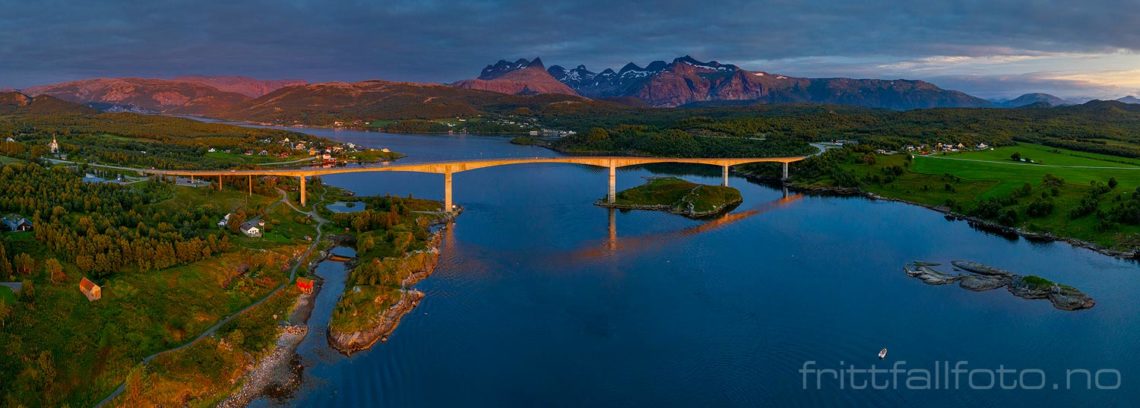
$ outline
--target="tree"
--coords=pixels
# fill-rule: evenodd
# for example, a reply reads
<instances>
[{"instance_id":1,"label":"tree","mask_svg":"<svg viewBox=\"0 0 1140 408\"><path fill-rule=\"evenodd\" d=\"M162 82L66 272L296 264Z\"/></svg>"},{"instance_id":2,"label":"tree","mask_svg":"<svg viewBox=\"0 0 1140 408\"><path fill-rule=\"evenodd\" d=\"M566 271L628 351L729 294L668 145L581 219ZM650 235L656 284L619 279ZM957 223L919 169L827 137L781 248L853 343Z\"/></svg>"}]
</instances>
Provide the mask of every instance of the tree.
<instances>
[{"instance_id":1,"label":"tree","mask_svg":"<svg viewBox=\"0 0 1140 408\"><path fill-rule=\"evenodd\" d=\"M10 315L12 311L12 307L5 302L0 302L0 328L4 328L6 320Z\"/></svg>"},{"instance_id":2,"label":"tree","mask_svg":"<svg viewBox=\"0 0 1140 408\"><path fill-rule=\"evenodd\" d=\"M64 274L62 265L56 258L49 258L44 263L44 269L50 281L54 284L67 281L67 276Z\"/></svg>"},{"instance_id":3,"label":"tree","mask_svg":"<svg viewBox=\"0 0 1140 408\"><path fill-rule=\"evenodd\" d=\"M6 250L2 243L0 243L0 277L10 279L13 272L12 266L6 254Z\"/></svg>"},{"instance_id":4,"label":"tree","mask_svg":"<svg viewBox=\"0 0 1140 408\"><path fill-rule=\"evenodd\" d=\"M1043 176L1042 184L1048 187L1058 188L1064 185L1065 182L1064 179L1048 173Z\"/></svg>"},{"instance_id":5,"label":"tree","mask_svg":"<svg viewBox=\"0 0 1140 408\"><path fill-rule=\"evenodd\" d=\"M1108 181L1108 187L1111 189L1116 189L1114 188L1118 185L1118 181L1114 178L1116 177L1110 177Z\"/></svg>"},{"instance_id":6,"label":"tree","mask_svg":"<svg viewBox=\"0 0 1140 408\"><path fill-rule=\"evenodd\" d=\"M1014 161L1021 161L1022 157L1020 153L1021 152L1015 152L1009 157Z\"/></svg>"},{"instance_id":7,"label":"tree","mask_svg":"<svg viewBox=\"0 0 1140 408\"><path fill-rule=\"evenodd\" d=\"M35 261L29 254L25 253L19 253L14 259L14 266L17 272L21 275L27 276L33 272L35 268Z\"/></svg>"},{"instance_id":8,"label":"tree","mask_svg":"<svg viewBox=\"0 0 1140 408\"><path fill-rule=\"evenodd\" d=\"M587 142L592 143L604 141L609 138L609 134L605 129L601 128L591 128L587 134Z\"/></svg>"}]
</instances>

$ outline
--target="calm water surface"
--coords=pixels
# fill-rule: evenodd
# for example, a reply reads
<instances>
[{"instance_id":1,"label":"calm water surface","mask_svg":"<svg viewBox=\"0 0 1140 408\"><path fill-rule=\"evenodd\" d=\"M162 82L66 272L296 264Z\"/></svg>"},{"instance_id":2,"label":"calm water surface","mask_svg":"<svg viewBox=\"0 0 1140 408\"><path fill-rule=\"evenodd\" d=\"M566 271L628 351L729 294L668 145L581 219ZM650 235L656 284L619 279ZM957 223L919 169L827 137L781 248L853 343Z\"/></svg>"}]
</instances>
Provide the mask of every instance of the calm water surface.
<instances>
[{"instance_id":1,"label":"calm water surface","mask_svg":"<svg viewBox=\"0 0 1140 408\"><path fill-rule=\"evenodd\" d=\"M310 325L314 330L299 349L305 365L304 384L291 401L258 401L257 405L436 407L469 406L961 406L965 405L1128 406L1140 399L1140 278L1140 266L1062 244L1036 244L990 236L916 206L857 199L784 196L781 191L731 178L746 200L727 221L709 223L656 212L614 212L591 205L607 191L604 169L550 164L491 168L455 174L455 201L467 210L446 233L437 272L418 286L428 296L402 323L389 341L348 358L328 349L323 330L345 280L343 266L326 262L317 272L327 279ZM1044 390L965 390L968 378L962 376L960 390L842 390L831 376L816 390L816 375L799 372L811 360L814 368L839 368L840 364L884 368L901 361L903 368L934 369L935 361L965 361L964 369L1041 369L1047 376ZM900 267L910 260L970 259L1076 286L1096 298L1097 307L1080 313L1055 310L1047 301L1024 301L1001 290L978 294L951 286L929 286L905 275ZM496 137L394 135L347 131L307 130L315 134L406 153L406 162L475 158L554 156L548 149L512 145ZM379 173L331 176L324 181L365 195L389 193L441 199L441 175ZM1119 390L1086 391L1083 376L1077 390L1052 391L1053 383L1064 389L1066 369L1119 369ZM653 173L644 169L618 169L618 189L636 186ZM698 168L684 177L697 182L719 183ZM1036 372L1024 377L1030 386L1041 383ZM891 349L886 361L875 356L882 346ZM990 378L977 374L975 384L986 385ZM1117 382L1116 376L1103 376L1106 385Z\"/></svg>"}]
</instances>

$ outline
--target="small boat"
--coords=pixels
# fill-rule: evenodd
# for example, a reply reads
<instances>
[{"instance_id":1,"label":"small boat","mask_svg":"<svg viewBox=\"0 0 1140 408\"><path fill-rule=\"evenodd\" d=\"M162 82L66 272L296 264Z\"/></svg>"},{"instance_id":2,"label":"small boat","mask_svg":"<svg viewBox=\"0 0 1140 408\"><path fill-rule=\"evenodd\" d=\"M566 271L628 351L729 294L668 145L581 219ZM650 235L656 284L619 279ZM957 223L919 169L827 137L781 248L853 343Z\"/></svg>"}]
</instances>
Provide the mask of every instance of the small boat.
<instances>
[{"instance_id":1,"label":"small boat","mask_svg":"<svg viewBox=\"0 0 1140 408\"><path fill-rule=\"evenodd\" d=\"M880 350L878 354L879 359L884 359L886 356L888 351L887 348L884 348Z\"/></svg>"}]
</instances>

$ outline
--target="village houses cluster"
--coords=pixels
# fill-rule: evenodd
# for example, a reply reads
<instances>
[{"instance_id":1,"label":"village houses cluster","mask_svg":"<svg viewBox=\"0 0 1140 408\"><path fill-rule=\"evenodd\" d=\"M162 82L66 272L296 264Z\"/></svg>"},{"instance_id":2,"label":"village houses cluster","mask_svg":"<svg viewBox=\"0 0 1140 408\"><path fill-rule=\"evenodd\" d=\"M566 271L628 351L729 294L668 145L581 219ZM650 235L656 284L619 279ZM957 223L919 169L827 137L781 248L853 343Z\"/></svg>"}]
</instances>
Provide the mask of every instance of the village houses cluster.
<instances>
[{"instance_id":1,"label":"village houses cluster","mask_svg":"<svg viewBox=\"0 0 1140 408\"><path fill-rule=\"evenodd\" d=\"M916 145L910 145L904 146L903 150L913 153L924 155L942 152L957 152L969 150L987 150L992 149L992 147L983 142L972 146L968 146L963 143L959 143L955 144L951 143L940 143L942 142L931 145L926 144Z\"/></svg>"},{"instance_id":2,"label":"village houses cluster","mask_svg":"<svg viewBox=\"0 0 1140 408\"><path fill-rule=\"evenodd\" d=\"M354 143L335 144L327 147L321 143L302 140L294 141L287 137L275 142L272 138L266 138L258 141L263 144L278 144L286 149L279 149L275 157L282 159L286 159L292 156L306 154L311 157L315 157L317 161L323 164L335 164L340 156L345 154L359 152L372 149L359 146ZM267 148L257 151L253 149L247 149L240 153L246 156L267 156L272 155ZM211 147L206 150L210 153L218 152L218 148ZM386 153L391 151L386 148L379 149ZM225 149L223 153L232 153L231 149Z\"/></svg>"}]
</instances>

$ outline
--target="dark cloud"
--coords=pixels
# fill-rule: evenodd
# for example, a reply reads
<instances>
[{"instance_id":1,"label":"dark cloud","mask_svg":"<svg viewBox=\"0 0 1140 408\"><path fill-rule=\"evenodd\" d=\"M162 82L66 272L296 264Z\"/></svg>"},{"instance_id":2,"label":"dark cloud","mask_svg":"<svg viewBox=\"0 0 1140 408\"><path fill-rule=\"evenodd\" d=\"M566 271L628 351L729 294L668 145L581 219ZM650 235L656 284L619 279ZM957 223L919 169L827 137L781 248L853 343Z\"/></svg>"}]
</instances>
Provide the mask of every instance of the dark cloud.
<instances>
[{"instance_id":1,"label":"dark cloud","mask_svg":"<svg viewBox=\"0 0 1140 408\"><path fill-rule=\"evenodd\" d=\"M173 76L185 74L239 74L271 78L302 78L312 80L354 80L374 78L423 81L450 81L475 75L483 65L498 59L541 56L548 63L614 68L630 61L641 63L683 55L733 62L762 61L828 56L854 60L911 59L941 55L985 56L1031 52L1105 52L1109 50L1140 50L1140 5L1133 1L959 1L955 2L867 1L598 1L328 1L284 0L114 1L0 0L0 88L95 76Z\"/></svg>"}]
</instances>

